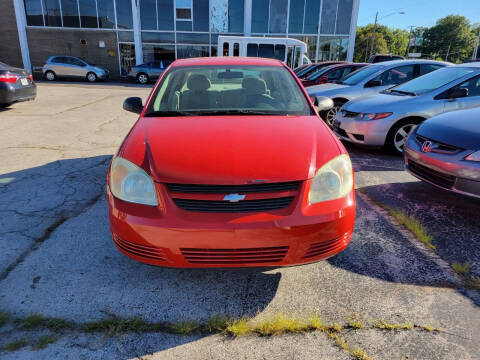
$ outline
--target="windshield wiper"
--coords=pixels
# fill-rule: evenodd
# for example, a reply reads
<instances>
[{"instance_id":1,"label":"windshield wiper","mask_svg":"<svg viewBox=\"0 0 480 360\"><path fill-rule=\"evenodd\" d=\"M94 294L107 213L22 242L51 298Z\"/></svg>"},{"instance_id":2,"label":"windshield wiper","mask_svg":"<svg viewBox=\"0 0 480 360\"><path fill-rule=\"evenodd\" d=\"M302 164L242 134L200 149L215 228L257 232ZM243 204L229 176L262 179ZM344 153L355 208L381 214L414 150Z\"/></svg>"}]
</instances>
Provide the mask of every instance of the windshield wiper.
<instances>
[{"instance_id":1,"label":"windshield wiper","mask_svg":"<svg viewBox=\"0 0 480 360\"><path fill-rule=\"evenodd\" d=\"M280 115L283 113L277 112L272 112L259 110L237 109L227 109L223 110L222 108L222 110L200 111L194 115L198 116L219 115Z\"/></svg>"},{"instance_id":2,"label":"windshield wiper","mask_svg":"<svg viewBox=\"0 0 480 360\"><path fill-rule=\"evenodd\" d=\"M394 92L404 95L413 96L417 96L417 94L413 92L404 91L393 89L387 90L388 93Z\"/></svg>"},{"instance_id":3,"label":"windshield wiper","mask_svg":"<svg viewBox=\"0 0 480 360\"><path fill-rule=\"evenodd\" d=\"M186 116L196 116L197 114L189 112L181 111L155 111L148 113L144 116L151 117L167 117Z\"/></svg>"}]
</instances>

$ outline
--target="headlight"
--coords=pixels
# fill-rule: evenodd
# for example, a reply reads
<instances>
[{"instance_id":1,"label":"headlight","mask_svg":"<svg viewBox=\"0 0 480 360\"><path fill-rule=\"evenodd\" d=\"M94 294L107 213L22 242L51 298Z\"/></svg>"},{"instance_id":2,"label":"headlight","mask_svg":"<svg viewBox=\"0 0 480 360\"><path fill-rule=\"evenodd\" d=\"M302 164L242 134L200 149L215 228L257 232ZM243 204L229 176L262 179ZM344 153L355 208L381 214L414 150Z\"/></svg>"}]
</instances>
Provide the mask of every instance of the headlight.
<instances>
[{"instance_id":1,"label":"headlight","mask_svg":"<svg viewBox=\"0 0 480 360\"><path fill-rule=\"evenodd\" d=\"M320 168L313 178L309 194L309 204L319 203L319 202L341 198L349 194L353 187L352 165L349 156L344 154L338 156Z\"/></svg>"},{"instance_id":2,"label":"headlight","mask_svg":"<svg viewBox=\"0 0 480 360\"><path fill-rule=\"evenodd\" d=\"M391 113L393 112L386 112L382 113L366 113L360 114L360 118L363 120L377 120L386 118L393 114Z\"/></svg>"},{"instance_id":3,"label":"headlight","mask_svg":"<svg viewBox=\"0 0 480 360\"><path fill-rule=\"evenodd\" d=\"M471 161L480 162L480 150L471 154L466 157L465 156L465 160Z\"/></svg>"},{"instance_id":4,"label":"headlight","mask_svg":"<svg viewBox=\"0 0 480 360\"><path fill-rule=\"evenodd\" d=\"M152 178L141 168L129 161L120 157L115 157L112 162L110 173L110 188L113 195L119 199L129 202L154 206L158 205L154 184Z\"/></svg>"}]
</instances>

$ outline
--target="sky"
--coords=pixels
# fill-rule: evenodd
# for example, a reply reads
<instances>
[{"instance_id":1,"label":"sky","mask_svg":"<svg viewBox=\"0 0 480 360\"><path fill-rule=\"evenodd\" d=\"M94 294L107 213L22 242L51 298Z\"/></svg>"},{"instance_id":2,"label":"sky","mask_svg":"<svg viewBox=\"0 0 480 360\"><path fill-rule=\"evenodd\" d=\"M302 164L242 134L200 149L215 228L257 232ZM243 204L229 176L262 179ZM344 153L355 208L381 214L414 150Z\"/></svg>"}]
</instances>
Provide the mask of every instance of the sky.
<instances>
[{"instance_id":1,"label":"sky","mask_svg":"<svg viewBox=\"0 0 480 360\"><path fill-rule=\"evenodd\" d=\"M360 4L358 20L358 25L363 26L369 23L374 23L376 11L379 11L379 23L393 28L408 29L412 26L435 26L436 20L451 14L455 14L462 15L468 18L472 24L480 23L480 0L379 0L360 0ZM405 14L399 14L397 13L404 10Z\"/></svg>"}]
</instances>

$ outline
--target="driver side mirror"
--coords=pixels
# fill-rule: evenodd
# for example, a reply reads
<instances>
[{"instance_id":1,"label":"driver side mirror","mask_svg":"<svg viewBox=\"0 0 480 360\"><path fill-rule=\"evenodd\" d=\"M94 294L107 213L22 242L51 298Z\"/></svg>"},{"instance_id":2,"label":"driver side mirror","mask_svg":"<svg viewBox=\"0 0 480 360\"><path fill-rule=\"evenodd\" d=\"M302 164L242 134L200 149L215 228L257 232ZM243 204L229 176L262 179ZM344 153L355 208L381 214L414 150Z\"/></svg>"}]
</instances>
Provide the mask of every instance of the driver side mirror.
<instances>
[{"instance_id":1,"label":"driver side mirror","mask_svg":"<svg viewBox=\"0 0 480 360\"><path fill-rule=\"evenodd\" d=\"M320 84L328 83L329 80L327 76L322 76L318 79L317 83Z\"/></svg>"},{"instance_id":2,"label":"driver side mirror","mask_svg":"<svg viewBox=\"0 0 480 360\"><path fill-rule=\"evenodd\" d=\"M318 96L313 99L312 98L315 107L318 112L326 111L329 110L334 107L334 103L332 99L327 97L319 96Z\"/></svg>"},{"instance_id":3,"label":"driver side mirror","mask_svg":"<svg viewBox=\"0 0 480 360\"><path fill-rule=\"evenodd\" d=\"M372 87L382 86L383 82L382 80L371 80L369 81L365 84L365 88Z\"/></svg>"},{"instance_id":4,"label":"driver side mirror","mask_svg":"<svg viewBox=\"0 0 480 360\"><path fill-rule=\"evenodd\" d=\"M123 109L127 111L139 114L141 114L142 110L143 110L142 99L139 97L130 97L126 99L125 98L123 105Z\"/></svg>"},{"instance_id":5,"label":"driver side mirror","mask_svg":"<svg viewBox=\"0 0 480 360\"><path fill-rule=\"evenodd\" d=\"M469 97L468 96L468 89L464 88L457 88L449 95L449 99L452 100L459 98Z\"/></svg>"}]
</instances>

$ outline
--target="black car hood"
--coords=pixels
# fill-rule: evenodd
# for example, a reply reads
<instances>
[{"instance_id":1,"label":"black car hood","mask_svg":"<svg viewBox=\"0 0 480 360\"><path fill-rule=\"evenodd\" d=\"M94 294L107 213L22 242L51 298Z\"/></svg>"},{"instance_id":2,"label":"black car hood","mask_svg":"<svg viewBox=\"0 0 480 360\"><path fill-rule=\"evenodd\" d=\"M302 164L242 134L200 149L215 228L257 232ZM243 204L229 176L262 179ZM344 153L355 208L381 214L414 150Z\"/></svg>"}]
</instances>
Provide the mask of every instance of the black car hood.
<instances>
[{"instance_id":1,"label":"black car hood","mask_svg":"<svg viewBox=\"0 0 480 360\"><path fill-rule=\"evenodd\" d=\"M465 149L476 150L480 150L480 108L466 110L454 111L440 115L427 120L420 125L417 130L417 134L432 140Z\"/></svg>"}]
</instances>

